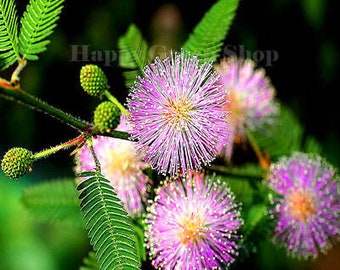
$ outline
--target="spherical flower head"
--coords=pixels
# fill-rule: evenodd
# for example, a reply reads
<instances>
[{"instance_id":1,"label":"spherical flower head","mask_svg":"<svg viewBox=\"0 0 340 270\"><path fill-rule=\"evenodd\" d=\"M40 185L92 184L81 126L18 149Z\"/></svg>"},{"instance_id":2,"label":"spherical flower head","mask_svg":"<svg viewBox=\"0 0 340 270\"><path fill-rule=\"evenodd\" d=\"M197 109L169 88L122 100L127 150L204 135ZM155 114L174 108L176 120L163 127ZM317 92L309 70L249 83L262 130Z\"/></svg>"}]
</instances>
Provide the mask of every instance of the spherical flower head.
<instances>
[{"instance_id":1,"label":"spherical flower head","mask_svg":"<svg viewBox=\"0 0 340 270\"><path fill-rule=\"evenodd\" d=\"M210 178L205 177L201 174L195 173L186 177L188 178L165 183L165 184L156 190L156 196L154 200L147 209L146 219L145 221L147 225L145 235L146 239L146 243L153 266L158 269L221 269L230 265L238 254L238 242L242 236L237 234L237 230L244 223L240 217L239 207L234 200L234 196L230 190L225 184Z\"/></svg>"},{"instance_id":2,"label":"spherical flower head","mask_svg":"<svg viewBox=\"0 0 340 270\"><path fill-rule=\"evenodd\" d=\"M218 74L214 72L210 63L199 63L198 57L187 54L183 52L172 54L163 60L156 58L154 62L144 68L144 78L139 77L132 88L127 102L132 128L132 139L137 140L137 151L146 150L145 160L155 169L162 174L168 173L172 176L193 169L201 169L202 165L208 165L216 156L217 152L216 143L228 135L228 125L225 119L226 114L222 107L226 99L226 94L216 82L218 78Z\"/></svg>"},{"instance_id":3,"label":"spherical flower head","mask_svg":"<svg viewBox=\"0 0 340 270\"><path fill-rule=\"evenodd\" d=\"M232 152L230 149L230 138L234 139L238 137L243 138L245 134L245 128L249 128L251 130L259 129L265 123L271 124L278 111L278 104L275 100L275 96L276 92L268 77L266 77L264 69L256 69L254 62L250 59L244 60L233 57L223 58L218 65L215 66L216 71L221 75L218 83L222 85L225 91L229 92L228 98L231 101L224 106L225 109L231 112L229 119L232 132L232 136L230 136L228 141L221 141L219 149L224 154L228 160ZM227 143L228 148L222 148Z\"/></svg>"},{"instance_id":4,"label":"spherical flower head","mask_svg":"<svg viewBox=\"0 0 340 270\"><path fill-rule=\"evenodd\" d=\"M97 106L94 112L94 123L96 128L101 132L109 132L117 127L119 123L121 114L120 110L115 104L110 101L104 101Z\"/></svg>"},{"instance_id":5,"label":"spherical flower head","mask_svg":"<svg viewBox=\"0 0 340 270\"><path fill-rule=\"evenodd\" d=\"M98 96L103 95L104 91L108 89L108 81L106 76L102 70L101 68L96 65L92 64L89 64L82 67L80 73L80 83L84 91L88 94L92 96Z\"/></svg>"},{"instance_id":6,"label":"spherical flower head","mask_svg":"<svg viewBox=\"0 0 340 270\"><path fill-rule=\"evenodd\" d=\"M335 169L325 160L317 155L296 152L290 157L283 157L278 162L271 165L268 177L268 185L282 197L275 200L275 206L274 215L277 219L277 222L274 237L274 241L286 247L290 255L303 258L317 257L319 251L326 252L330 247L333 241L340 236L340 225L339 221L340 207L339 180L335 175Z\"/></svg>"},{"instance_id":7,"label":"spherical flower head","mask_svg":"<svg viewBox=\"0 0 340 270\"><path fill-rule=\"evenodd\" d=\"M93 147L101 165L101 171L105 178L110 181L119 199L122 201L125 208L132 218L138 216L144 211L143 203L146 199L148 187L151 180L141 171L149 165L142 161L142 156L136 153L134 143L130 141L102 136L98 136L93 142ZM76 154L76 161L75 172L78 173L86 171L93 171L96 166L89 148L85 146ZM129 131L125 116L122 115L117 129L124 131ZM75 179L79 181L83 179Z\"/></svg>"},{"instance_id":8,"label":"spherical flower head","mask_svg":"<svg viewBox=\"0 0 340 270\"><path fill-rule=\"evenodd\" d=\"M1 167L4 173L9 177L13 179L19 178L25 175L31 171L34 160L33 158L33 154L31 151L24 148L19 147L15 147L10 149L5 153L5 154L1 162Z\"/></svg>"}]
</instances>

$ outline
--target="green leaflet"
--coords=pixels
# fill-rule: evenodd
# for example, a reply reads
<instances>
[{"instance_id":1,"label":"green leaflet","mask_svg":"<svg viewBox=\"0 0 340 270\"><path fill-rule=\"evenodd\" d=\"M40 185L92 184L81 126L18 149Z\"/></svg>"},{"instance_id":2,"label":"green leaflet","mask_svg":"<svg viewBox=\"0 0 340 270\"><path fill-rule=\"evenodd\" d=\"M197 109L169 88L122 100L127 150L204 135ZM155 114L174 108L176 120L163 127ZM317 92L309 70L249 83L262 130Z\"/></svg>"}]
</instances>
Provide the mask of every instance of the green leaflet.
<instances>
[{"instance_id":1,"label":"green leaflet","mask_svg":"<svg viewBox=\"0 0 340 270\"><path fill-rule=\"evenodd\" d=\"M119 269L140 269L140 264L137 253L134 238L135 240L134 232L132 228L132 223L118 198L108 180L103 177L99 172L86 172L78 175L78 177L88 177L84 182L80 183L77 188L79 190L80 208L85 226L88 232L88 236L95 252L100 270Z\"/></svg>"},{"instance_id":2,"label":"green leaflet","mask_svg":"<svg viewBox=\"0 0 340 270\"><path fill-rule=\"evenodd\" d=\"M40 221L67 224L79 227L82 227L82 221L79 209L79 201L77 197L76 185L73 179L53 179L53 180L40 183L30 186L25 189L22 197L22 201L29 213L36 219Z\"/></svg>"},{"instance_id":3,"label":"green leaflet","mask_svg":"<svg viewBox=\"0 0 340 270\"><path fill-rule=\"evenodd\" d=\"M311 135L308 135L305 140L304 145L304 152L309 153L314 153L321 154L322 152L322 148L321 144L317 141L318 140Z\"/></svg>"},{"instance_id":4,"label":"green leaflet","mask_svg":"<svg viewBox=\"0 0 340 270\"><path fill-rule=\"evenodd\" d=\"M144 227L143 220L139 218L139 219L134 220L133 229L135 233L135 238L137 251L138 257L139 257L141 262L144 261L146 261L146 249L144 243Z\"/></svg>"},{"instance_id":5,"label":"green leaflet","mask_svg":"<svg viewBox=\"0 0 340 270\"><path fill-rule=\"evenodd\" d=\"M280 108L280 112L276 119L274 125L267 125L260 130L251 132L253 135L259 147L269 154L272 159L276 159L283 155L290 155L294 151L300 150L302 142L303 129L299 121L295 115L285 106L281 105Z\"/></svg>"},{"instance_id":6,"label":"green leaflet","mask_svg":"<svg viewBox=\"0 0 340 270\"><path fill-rule=\"evenodd\" d=\"M193 54L198 56L200 60L204 62L209 61L215 62L220 54L222 45L225 38L227 34L231 24L234 18L238 4L239 0L220 0L213 5L210 10L206 12L204 16L197 26L194 28L193 33L189 36L188 40L184 43L183 47L185 51L189 51Z\"/></svg>"},{"instance_id":7,"label":"green leaflet","mask_svg":"<svg viewBox=\"0 0 340 270\"><path fill-rule=\"evenodd\" d=\"M240 232L243 237L240 244L239 255L239 259L242 261L249 257L250 254L256 252L257 247L259 243L269 238L274 229L274 223L267 212L269 207L262 203L253 205L246 214L245 223Z\"/></svg>"},{"instance_id":8,"label":"green leaflet","mask_svg":"<svg viewBox=\"0 0 340 270\"><path fill-rule=\"evenodd\" d=\"M21 27L19 37L19 46L20 52L23 58L30 60L37 60L38 58L37 54L38 54L46 50L46 46L51 42L45 38L52 34L62 9L63 0L31 0L21 20Z\"/></svg>"},{"instance_id":9,"label":"green leaflet","mask_svg":"<svg viewBox=\"0 0 340 270\"><path fill-rule=\"evenodd\" d=\"M135 80L137 75L142 75L144 66L146 66L150 58L148 50L148 45L137 26L132 23L125 34L119 38L118 43L118 47L120 50L119 66L123 69L123 74L125 78L125 83L127 87L132 86Z\"/></svg>"},{"instance_id":10,"label":"green leaflet","mask_svg":"<svg viewBox=\"0 0 340 270\"><path fill-rule=\"evenodd\" d=\"M0 70L5 69L11 65L16 61L20 59L18 43L18 20L16 8L13 0L0 0Z\"/></svg>"},{"instance_id":11,"label":"green leaflet","mask_svg":"<svg viewBox=\"0 0 340 270\"><path fill-rule=\"evenodd\" d=\"M91 250L88 254L88 256L83 259L83 266L80 267L79 270L97 270L99 269L98 262L97 264L95 253L92 251Z\"/></svg>"}]
</instances>

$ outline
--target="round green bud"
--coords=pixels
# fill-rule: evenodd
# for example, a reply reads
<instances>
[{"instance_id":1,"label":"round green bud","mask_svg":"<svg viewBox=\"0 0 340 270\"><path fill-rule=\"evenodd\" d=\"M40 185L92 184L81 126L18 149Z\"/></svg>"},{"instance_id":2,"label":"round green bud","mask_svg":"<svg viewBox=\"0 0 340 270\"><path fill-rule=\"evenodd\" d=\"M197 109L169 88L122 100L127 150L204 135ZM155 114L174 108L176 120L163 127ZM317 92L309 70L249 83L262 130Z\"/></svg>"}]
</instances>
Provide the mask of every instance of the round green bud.
<instances>
[{"instance_id":1,"label":"round green bud","mask_svg":"<svg viewBox=\"0 0 340 270\"><path fill-rule=\"evenodd\" d=\"M1 163L1 167L4 173L9 177L13 179L22 177L28 173L32 170L33 161L33 153L25 148L15 147L16 148L12 148L6 152L3 158Z\"/></svg>"},{"instance_id":2,"label":"round green bud","mask_svg":"<svg viewBox=\"0 0 340 270\"><path fill-rule=\"evenodd\" d=\"M119 108L113 103L109 101L104 101L98 105L94 112L94 123L96 128L101 132L109 132L117 127L120 121L120 117L121 113Z\"/></svg>"},{"instance_id":3,"label":"round green bud","mask_svg":"<svg viewBox=\"0 0 340 270\"><path fill-rule=\"evenodd\" d=\"M97 66L98 65L91 64L89 64L82 67L80 73L80 83L85 92L92 96L98 96L102 95L104 91L108 89L108 81L106 76L102 70L102 69Z\"/></svg>"}]
</instances>

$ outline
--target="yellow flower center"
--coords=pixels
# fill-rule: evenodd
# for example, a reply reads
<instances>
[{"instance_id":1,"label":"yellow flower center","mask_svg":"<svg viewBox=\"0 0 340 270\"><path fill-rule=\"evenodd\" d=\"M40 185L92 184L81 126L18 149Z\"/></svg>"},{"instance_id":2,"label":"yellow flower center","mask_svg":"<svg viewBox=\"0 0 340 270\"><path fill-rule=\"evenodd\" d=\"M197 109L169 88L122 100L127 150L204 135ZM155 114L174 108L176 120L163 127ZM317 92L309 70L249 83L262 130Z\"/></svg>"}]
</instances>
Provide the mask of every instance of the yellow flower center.
<instances>
[{"instance_id":1,"label":"yellow flower center","mask_svg":"<svg viewBox=\"0 0 340 270\"><path fill-rule=\"evenodd\" d=\"M183 245L188 245L196 243L201 239L205 237L206 231L205 227L204 229L203 219L204 218L199 215L195 215L192 213L190 217L185 219L180 222L180 228L178 234L180 240Z\"/></svg>"},{"instance_id":2,"label":"yellow flower center","mask_svg":"<svg viewBox=\"0 0 340 270\"><path fill-rule=\"evenodd\" d=\"M243 120L241 119L244 117L244 113L245 109L243 105L242 107L242 97L239 95L237 95L237 91L230 91L230 92L226 99L230 101L224 105L223 108L225 111L229 111L232 113L231 114L228 118L233 124L234 125L238 125L236 124Z\"/></svg>"},{"instance_id":3,"label":"yellow flower center","mask_svg":"<svg viewBox=\"0 0 340 270\"><path fill-rule=\"evenodd\" d=\"M302 221L306 221L311 215L315 213L315 202L312 196L310 196L307 192L297 191L293 191L288 197L288 205L290 212L294 218L296 218Z\"/></svg>"},{"instance_id":4,"label":"yellow flower center","mask_svg":"<svg viewBox=\"0 0 340 270\"><path fill-rule=\"evenodd\" d=\"M132 145L131 142L128 142L122 141L120 145L114 148L111 148L105 156L106 156L107 167L110 173L113 174L119 174L123 175L127 173L131 173L131 171L135 171L139 162L137 155L136 155Z\"/></svg>"},{"instance_id":5,"label":"yellow flower center","mask_svg":"<svg viewBox=\"0 0 340 270\"><path fill-rule=\"evenodd\" d=\"M189 113L193 108L192 104L191 104L187 98L181 97L174 101L171 99L168 100L168 104L166 105L167 109L164 113L165 117L166 117L167 121L173 124L177 127L182 127L183 121L185 121L189 118L190 114Z\"/></svg>"}]
</instances>

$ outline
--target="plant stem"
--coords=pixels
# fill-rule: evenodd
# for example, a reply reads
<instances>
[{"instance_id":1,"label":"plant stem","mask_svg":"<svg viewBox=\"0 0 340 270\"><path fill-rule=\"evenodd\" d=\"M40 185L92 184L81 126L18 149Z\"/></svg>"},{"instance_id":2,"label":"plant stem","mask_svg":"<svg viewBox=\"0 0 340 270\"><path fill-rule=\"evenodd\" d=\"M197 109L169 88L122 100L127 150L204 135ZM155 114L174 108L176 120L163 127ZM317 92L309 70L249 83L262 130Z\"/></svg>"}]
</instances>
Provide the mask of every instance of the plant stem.
<instances>
[{"instance_id":1,"label":"plant stem","mask_svg":"<svg viewBox=\"0 0 340 270\"><path fill-rule=\"evenodd\" d=\"M39 99L20 89L16 85L12 85L10 81L0 78L0 97L15 101L24 105L28 107L44 113L53 117L75 129L81 132L86 132L91 135L99 135L122 139L129 140L130 134L122 131L114 130L109 133L93 132L91 124L59 109L50 105L47 103Z\"/></svg>"},{"instance_id":2,"label":"plant stem","mask_svg":"<svg viewBox=\"0 0 340 270\"><path fill-rule=\"evenodd\" d=\"M73 146L78 146L83 144L86 140L82 134L77 137L71 140L66 142L50 148L34 154L33 157L34 160L37 160L42 158L47 157L51 155L56 153L61 150L67 149Z\"/></svg>"},{"instance_id":3,"label":"plant stem","mask_svg":"<svg viewBox=\"0 0 340 270\"><path fill-rule=\"evenodd\" d=\"M87 141L87 143L93 157L96 167L96 171L100 173L101 173L101 167L100 162L96 154L94 149L93 144L92 138L89 138Z\"/></svg>"},{"instance_id":4,"label":"plant stem","mask_svg":"<svg viewBox=\"0 0 340 270\"><path fill-rule=\"evenodd\" d=\"M210 171L220 173L227 176L231 176L239 178L250 179L250 178L253 179L259 180L263 179L264 175L264 172L260 173L252 173L244 172L244 170L239 169L235 168L231 168L223 166L217 165L212 165L207 169Z\"/></svg>"},{"instance_id":5,"label":"plant stem","mask_svg":"<svg viewBox=\"0 0 340 270\"><path fill-rule=\"evenodd\" d=\"M259 161L260 166L265 170L269 169L270 163L269 157L265 156L260 149L255 139L249 130L246 130L247 137L249 142L253 149Z\"/></svg>"},{"instance_id":6,"label":"plant stem","mask_svg":"<svg viewBox=\"0 0 340 270\"><path fill-rule=\"evenodd\" d=\"M131 135L129 133L122 131L117 130L113 130L111 131L109 132L111 133L105 133L97 132L93 135L98 135L110 137L126 140L131 140L129 139Z\"/></svg>"},{"instance_id":7,"label":"plant stem","mask_svg":"<svg viewBox=\"0 0 340 270\"><path fill-rule=\"evenodd\" d=\"M89 128L90 124L71 115L57 108L52 106L41 100L20 89L13 87L5 87L1 85L0 91L0 95L6 98L14 100L33 109L40 111L58 119L59 120L78 130L83 131Z\"/></svg>"},{"instance_id":8,"label":"plant stem","mask_svg":"<svg viewBox=\"0 0 340 270\"><path fill-rule=\"evenodd\" d=\"M20 76L21 71L23 70L27 63L27 60L23 58L18 61L18 65L17 67L12 74L11 78L11 82L13 85L17 85L19 83L20 79L19 74Z\"/></svg>"},{"instance_id":9,"label":"plant stem","mask_svg":"<svg viewBox=\"0 0 340 270\"><path fill-rule=\"evenodd\" d=\"M123 114L127 115L129 114L125 107L107 90L104 93L104 94L108 99L109 100L117 106Z\"/></svg>"}]
</instances>

